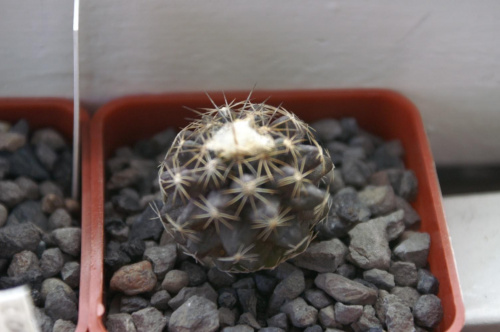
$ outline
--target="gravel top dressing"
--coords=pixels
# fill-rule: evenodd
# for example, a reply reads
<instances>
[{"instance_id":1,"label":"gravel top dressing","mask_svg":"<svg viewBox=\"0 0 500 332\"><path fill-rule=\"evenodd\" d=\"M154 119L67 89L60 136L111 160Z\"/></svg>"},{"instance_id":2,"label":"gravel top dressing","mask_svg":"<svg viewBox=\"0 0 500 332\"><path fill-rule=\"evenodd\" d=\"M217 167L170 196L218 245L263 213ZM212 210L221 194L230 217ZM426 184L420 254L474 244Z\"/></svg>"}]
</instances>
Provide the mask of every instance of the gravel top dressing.
<instances>
[{"instance_id":1,"label":"gravel top dressing","mask_svg":"<svg viewBox=\"0 0 500 332\"><path fill-rule=\"evenodd\" d=\"M169 129L130 147L118 148L106 164L107 173L105 215L106 249L105 255L107 312L106 325L109 331L197 331L201 332L220 331L308 331L429 331L438 325L444 314L438 296L439 282L428 269L427 260L430 244L430 235L418 231L420 217L410 204L417 194L418 184L413 171L405 169L402 159L404 151L399 141L385 141L360 129L353 117L338 120L327 119L311 124L315 131L315 136L328 151L335 166L334 176L327 187L331 195L328 201L329 211L325 219L314 228L317 234L306 251L274 268L250 273L228 273L202 263L182 250L171 235L166 232L156 212L163 208L162 195L158 182L158 168L177 133Z\"/></svg>"},{"instance_id":2,"label":"gravel top dressing","mask_svg":"<svg viewBox=\"0 0 500 332\"><path fill-rule=\"evenodd\" d=\"M31 132L27 121L21 120L13 124L0 121L0 289L5 289L26 284L30 286L32 299L36 307L35 314L41 332L74 331L78 315L78 299L80 275L80 254L81 232L79 217L80 213L80 203L68 197L70 193L72 165L72 150L60 133L50 128L37 129Z\"/></svg>"}]
</instances>

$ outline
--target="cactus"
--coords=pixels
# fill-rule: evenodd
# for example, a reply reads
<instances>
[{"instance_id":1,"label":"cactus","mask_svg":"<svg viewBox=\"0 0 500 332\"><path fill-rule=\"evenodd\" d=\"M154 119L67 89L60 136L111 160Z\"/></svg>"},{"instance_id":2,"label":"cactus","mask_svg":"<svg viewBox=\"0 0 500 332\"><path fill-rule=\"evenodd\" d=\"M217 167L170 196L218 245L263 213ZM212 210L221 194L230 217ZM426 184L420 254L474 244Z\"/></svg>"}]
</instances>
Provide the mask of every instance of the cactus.
<instances>
[{"instance_id":1,"label":"cactus","mask_svg":"<svg viewBox=\"0 0 500 332\"><path fill-rule=\"evenodd\" d=\"M165 228L186 253L201 261L213 263L221 270L231 272L248 272L264 269L270 269L304 251L315 236L314 228L325 216L328 210L329 194L327 186L333 178L333 165L327 151L321 147L309 126L281 107L275 107L262 103L253 103L248 99L237 103L229 103L199 112L200 118L192 122L179 133L160 166L159 178L164 204L157 212Z\"/></svg>"}]
</instances>

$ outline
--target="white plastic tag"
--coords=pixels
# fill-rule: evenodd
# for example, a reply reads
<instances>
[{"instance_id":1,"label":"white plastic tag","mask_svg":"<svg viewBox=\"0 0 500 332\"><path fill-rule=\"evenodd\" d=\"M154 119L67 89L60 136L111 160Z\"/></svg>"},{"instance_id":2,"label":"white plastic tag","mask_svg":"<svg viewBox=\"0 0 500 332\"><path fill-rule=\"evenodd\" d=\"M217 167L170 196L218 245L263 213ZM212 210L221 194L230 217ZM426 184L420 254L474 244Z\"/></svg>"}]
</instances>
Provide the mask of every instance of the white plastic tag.
<instances>
[{"instance_id":1,"label":"white plastic tag","mask_svg":"<svg viewBox=\"0 0 500 332\"><path fill-rule=\"evenodd\" d=\"M5 332L39 332L38 325L36 324L34 312L34 306L30 294L30 290L26 285L14 288L0 291L0 331Z\"/></svg>"}]
</instances>

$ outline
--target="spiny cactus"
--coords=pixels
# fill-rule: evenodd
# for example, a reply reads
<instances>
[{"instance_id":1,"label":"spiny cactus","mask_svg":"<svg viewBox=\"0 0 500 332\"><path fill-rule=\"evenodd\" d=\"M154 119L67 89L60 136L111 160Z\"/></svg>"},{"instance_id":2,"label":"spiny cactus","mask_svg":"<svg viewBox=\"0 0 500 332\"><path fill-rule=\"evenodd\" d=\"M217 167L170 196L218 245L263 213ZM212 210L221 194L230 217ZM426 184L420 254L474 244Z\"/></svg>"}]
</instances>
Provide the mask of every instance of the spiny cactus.
<instances>
[{"instance_id":1,"label":"spiny cactus","mask_svg":"<svg viewBox=\"0 0 500 332\"><path fill-rule=\"evenodd\" d=\"M229 103L199 112L200 118L192 122L179 133L160 166L159 181L165 204L157 212L165 228L185 251L196 259L211 262L223 271L236 272L247 272L276 267L280 263L303 252L315 236L314 227L327 214L329 193L326 187L333 177L333 164L328 154L316 140L310 127L291 113L280 107L254 103L248 99L237 103Z\"/></svg>"}]
</instances>

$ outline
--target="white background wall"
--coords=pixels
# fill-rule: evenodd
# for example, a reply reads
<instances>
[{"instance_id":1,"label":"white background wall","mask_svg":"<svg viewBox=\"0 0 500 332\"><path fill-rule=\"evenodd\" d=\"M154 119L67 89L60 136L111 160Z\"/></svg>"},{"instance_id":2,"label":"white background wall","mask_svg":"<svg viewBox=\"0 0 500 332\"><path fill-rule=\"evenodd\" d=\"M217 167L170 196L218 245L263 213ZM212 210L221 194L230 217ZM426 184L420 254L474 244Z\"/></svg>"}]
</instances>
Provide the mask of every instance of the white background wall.
<instances>
[{"instance_id":1,"label":"white background wall","mask_svg":"<svg viewBox=\"0 0 500 332\"><path fill-rule=\"evenodd\" d=\"M182 1L150 0L146 1L84 0L81 4L81 94L85 104L95 107L114 98L128 94L174 91L249 89L255 84L262 89L357 87L387 87L401 91L414 101L420 109L431 141L436 161L441 164L499 163L500 156L500 1L370 1L238 0ZM0 96L72 96L72 0L30 0L16 1L0 0Z\"/></svg>"}]
</instances>

